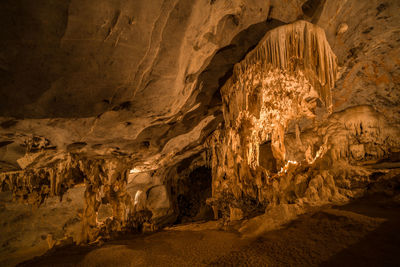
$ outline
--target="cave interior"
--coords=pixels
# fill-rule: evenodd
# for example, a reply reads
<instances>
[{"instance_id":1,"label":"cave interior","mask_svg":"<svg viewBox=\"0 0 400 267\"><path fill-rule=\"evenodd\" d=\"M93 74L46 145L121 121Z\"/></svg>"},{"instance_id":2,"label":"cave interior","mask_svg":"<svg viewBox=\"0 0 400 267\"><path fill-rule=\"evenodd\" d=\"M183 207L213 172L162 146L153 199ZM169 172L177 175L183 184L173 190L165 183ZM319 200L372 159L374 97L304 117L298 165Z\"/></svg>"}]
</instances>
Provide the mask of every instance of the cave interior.
<instances>
[{"instance_id":1,"label":"cave interior","mask_svg":"<svg viewBox=\"0 0 400 267\"><path fill-rule=\"evenodd\" d=\"M0 266L362 266L400 266L400 2L396 0L133 0L67 1L31 0L2 0L0 7Z\"/></svg>"}]
</instances>

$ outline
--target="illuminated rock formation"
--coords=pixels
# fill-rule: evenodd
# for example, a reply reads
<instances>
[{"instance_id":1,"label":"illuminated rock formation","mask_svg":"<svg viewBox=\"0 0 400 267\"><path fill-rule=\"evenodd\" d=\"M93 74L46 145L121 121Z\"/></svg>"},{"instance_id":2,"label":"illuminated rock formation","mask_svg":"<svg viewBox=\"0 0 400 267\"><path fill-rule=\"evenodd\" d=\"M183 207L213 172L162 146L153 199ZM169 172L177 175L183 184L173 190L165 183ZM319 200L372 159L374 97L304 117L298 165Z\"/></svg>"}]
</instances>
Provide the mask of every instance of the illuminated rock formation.
<instances>
[{"instance_id":1,"label":"illuminated rock formation","mask_svg":"<svg viewBox=\"0 0 400 267\"><path fill-rule=\"evenodd\" d=\"M389 156L390 148L399 149L398 130L387 125L377 112L368 107L359 107L330 115L332 107L331 89L333 88L337 70L337 60L330 47L321 28L304 21L299 21L292 24L279 27L269 32L255 49L249 53L243 61L235 65L233 76L221 89L223 101L224 125L209 139L210 157L213 179L213 197L208 201L214 205L214 211L221 210L224 216L232 216L232 210L239 209L243 210L245 215L250 216L258 204L260 213L265 206L288 203L305 203L316 205L332 201L343 201L359 192L350 185L355 176L360 177L360 183L367 184L369 172L359 167L351 167L347 162L362 161L368 154L376 160ZM299 121L309 120L309 133L300 131ZM290 123L292 127L293 135L287 134ZM365 148L373 150L366 154Z\"/></svg>"},{"instance_id":2,"label":"illuminated rock formation","mask_svg":"<svg viewBox=\"0 0 400 267\"><path fill-rule=\"evenodd\" d=\"M107 238L114 233L125 231L141 231L145 223L154 229L153 222L167 215L171 211L168 196L159 191L166 189L162 186L156 187L154 183L149 186L153 187L146 192L149 196L138 202L138 190L131 186L136 182L129 179L130 173L126 159L122 158L100 159L79 159L74 155L63 155L62 159L49 166L21 171L2 173L0 177L0 184L2 191L12 192L13 201L28 208L32 207L33 211L45 212L58 202L67 204L73 199L81 204L68 211L68 215L60 215L60 229L51 229L49 248L53 246L71 243L82 244L90 243L103 238ZM20 233L30 234L34 243L40 243L43 233L39 232L35 234L27 230ZM13 209L13 204L7 203L3 212L8 212ZM39 246L34 248L31 252L43 251L43 247ZM10 246L18 248L17 244Z\"/></svg>"}]
</instances>

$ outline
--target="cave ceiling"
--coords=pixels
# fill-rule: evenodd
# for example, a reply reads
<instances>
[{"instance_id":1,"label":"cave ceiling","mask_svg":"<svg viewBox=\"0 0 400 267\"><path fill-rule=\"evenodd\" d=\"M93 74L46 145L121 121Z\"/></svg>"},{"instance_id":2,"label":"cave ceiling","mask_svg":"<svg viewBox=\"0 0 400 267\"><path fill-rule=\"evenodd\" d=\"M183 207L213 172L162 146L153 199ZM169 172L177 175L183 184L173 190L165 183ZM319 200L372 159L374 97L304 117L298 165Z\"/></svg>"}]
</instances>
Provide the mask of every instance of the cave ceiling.
<instances>
[{"instance_id":1,"label":"cave ceiling","mask_svg":"<svg viewBox=\"0 0 400 267\"><path fill-rule=\"evenodd\" d=\"M379 82L379 86L396 86L387 69L396 64L395 36L398 29L394 15L388 16L391 10L384 5L378 8L371 3L308 1L289 1L285 5L279 1L249 1L102 1L98 3L74 1L57 2L3 1L0 6L3 13L13 16L1 16L1 85L0 126L2 170L18 170L32 163L30 159L21 166L18 162L32 145L46 151L46 162L50 154L72 152L84 155L105 157L117 155L131 158L134 164L159 166L167 163L166 158L191 156L221 120L219 89L232 71L233 65L242 59L247 51L256 45L267 30L299 19L308 20L324 28L328 39L343 68L347 75L338 81L340 87L333 89L335 110L358 104L370 104L373 100L383 110L388 99L380 90L367 90L355 100L352 86L367 86L359 83ZM358 69L370 76L376 75L376 81L361 81L357 74ZM345 33L337 35L337 28L345 21L350 28ZM366 14L363 19L353 14ZM397 119L394 114L387 114L393 120Z\"/></svg>"},{"instance_id":2,"label":"cave ceiling","mask_svg":"<svg viewBox=\"0 0 400 267\"><path fill-rule=\"evenodd\" d=\"M50 153L61 153L73 151L84 154L108 156L117 154L132 157L133 161L154 157L157 161L165 145L175 137L195 131L196 137L177 148L170 145L170 149L164 149L164 155L179 150L199 139L203 129L216 123L218 100L214 95L217 90L219 77L208 77L204 74L204 81L198 81L201 72L211 72L217 69L222 77L235 62L226 56L212 60L220 49L228 46L237 35L248 27L267 20L269 1L234 2L180 1L102 1L98 3L75 1L62 2L2 2L1 11L12 16L2 16L1 43L2 48L1 89L1 114L2 160L10 169L22 167L15 161L25 154L27 147L24 143L34 143ZM243 50L249 46L242 37L237 45ZM264 33L256 32L253 39L259 38ZM239 52L229 50L237 58Z\"/></svg>"}]
</instances>

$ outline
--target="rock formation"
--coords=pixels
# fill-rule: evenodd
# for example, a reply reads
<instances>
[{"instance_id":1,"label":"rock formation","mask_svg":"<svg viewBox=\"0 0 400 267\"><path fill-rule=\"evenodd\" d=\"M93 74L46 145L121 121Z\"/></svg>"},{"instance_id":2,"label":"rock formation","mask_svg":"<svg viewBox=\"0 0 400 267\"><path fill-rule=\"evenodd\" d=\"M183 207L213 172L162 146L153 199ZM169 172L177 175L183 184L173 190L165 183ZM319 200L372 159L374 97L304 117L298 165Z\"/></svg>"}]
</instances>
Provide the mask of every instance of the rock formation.
<instances>
[{"instance_id":1,"label":"rock formation","mask_svg":"<svg viewBox=\"0 0 400 267\"><path fill-rule=\"evenodd\" d=\"M391 153L399 150L399 128L387 124L382 116L369 106L357 106L332 114L331 93L337 74L337 60L329 45L321 28L304 21L300 21L279 27L269 32L255 49L249 53L243 61L235 65L233 75L221 89L223 104L224 123L220 130L215 131L209 142L213 181L213 196L209 201L216 213L221 212L224 217L232 217L238 210L245 216L254 215L254 203L262 207L281 204L321 205L328 202L340 202L359 195L371 181L369 177L371 173L361 166L368 160L376 162L390 157ZM299 121L309 121L308 126L300 132ZM288 132L291 124L293 133ZM357 178L357 186L352 185Z\"/></svg>"},{"instance_id":2,"label":"rock formation","mask_svg":"<svg viewBox=\"0 0 400 267\"><path fill-rule=\"evenodd\" d=\"M392 179L400 160L400 86L399 1L240 0L84 1L71 0L62 2L5 0L0 3L0 125L0 265L12 265L43 253L55 246L98 243L122 233L154 231L170 224L215 218L226 224L260 215L241 230L245 234L255 224L264 223L263 229L269 229L315 207L330 203L342 203L361 196L380 179Z\"/></svg>"}]
</instances>

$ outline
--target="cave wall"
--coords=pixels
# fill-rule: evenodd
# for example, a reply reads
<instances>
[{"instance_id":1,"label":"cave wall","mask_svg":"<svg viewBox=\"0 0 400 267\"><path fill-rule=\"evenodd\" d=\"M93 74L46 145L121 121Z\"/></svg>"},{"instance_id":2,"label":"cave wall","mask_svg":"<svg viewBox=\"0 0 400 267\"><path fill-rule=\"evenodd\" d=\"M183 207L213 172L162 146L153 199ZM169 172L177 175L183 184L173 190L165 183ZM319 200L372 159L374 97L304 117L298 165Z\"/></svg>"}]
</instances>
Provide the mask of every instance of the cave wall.
<instances>
[{"instance_id":1,"label":"cave wall","mask_svg":"<svg viewBox=\"0 0 400 267\"><path fill-rule=\"evenodd\" d=\"M397 12L400 4L396 1L371 1L365 2L353 1L337 2L327 1L323 8L321 15L316 23L324 28L329 42L339 61L341 75L332 91L333 99L333 111L340 111L350 107L360 105L369 105L382 114L389 123L399 123L398 109L399 105L399 69L398 65L399 43L397 36L399 28L398 24L399 16ZM330 16L327 14L335 14Z\"/></svg>"},{"instance_id":2,"label":"cave wall","mask_svg":"<svg viewBox=\"0 0 400 267\"><path fill-rule=\"evenodd\" d=\"M171 187L177 187L176 183L169 183L169 171L179 162L203 151L202 142L220 120L218 91L219 81L231 67L265 32L264 28L269 12L270 1L83 1L18 1L0 2L0 20L3 26L0 30L0 153L1 191L9 196L2 202L1 211L5 226L2 242L1 263L9 262L10 254L32 256L41 254L54 246L69 243L92 243L99 237L109 237L110 233L125 231L151 231L164 224L176 220L176 199L170 196ZM57 213L64 230L72 217L75 225L72 233L52 227L53 219L29 221L29 214L41 209L46 216L54 209L62 209L65 197L72 192L80 207L65 213ZM33 229L42 229L25 243L15 227L30 224ZM12 213L14 203L19 203L23 215L15 217L5 215ZM248 27L263 22L245 39L243 33ZM228 61L219 51L231 43L235 43L223 51L233 56ZM42 235L51 236L52 242L46 245ZM10 263L24 260L21 256ZM51 206L47 204L49 199L54 200ZM220 72L209 76L217 68ZM135 169L140 172L128 173Z\"/></svg>"},{"instance_id":3,"label":"cave wall","mask_svg":"<svg viewBox=\"0 0 400 267\"><path fill-rule=\"evenodd\" d=\"M253 24L264 20L268 14L269 1L181 1L177 0L131 1L122 0L114 1L104 0L95 2L91 1L38 1L34 3L23 0L1 2L2 33L0 42L2 47L2 78L5 82L1 87L1 99L0 113L6 116L14 116L34 118L65 117L84 117L95 116L122 103L132 101L131 105L134 110L142 115L148 112L162 115L175 114L184 103L191 92L192 82L186 77L196 75L210 56L219 48L227 45L235 34ZM155 94L159 100L158 105L150 105Z\"/></svg>"},{"instance_id":4,"label":"cave wall","mask_svg":"<svg viewBox=\"0 0 400 267\"><path fill-rule=\"evenodd\" d=\"M151 169L163 165L188 145L198 146L195 139L204 137L199 133L208 126L212 128L220 119L218 90L219 80L244 53L262 37L268 27L269 1L156 1L111 1L91 2L69 1L62 3L40 1L33 4L28 1L2 1L0 10L2 26L0 37L1 52L0 121L0 168L2 172L24 169L36 159L40 150L44 150L47 157L73 152L94 156L124 155ZM176 147L166 146L168 142L181 135L185 140ZM263 23L257 27L244 37L244 31L251 26ZM283 20L295 19L296 14L288 14ZM186 157L197 152L187 151ZM189 131L194 138L187 139ZM40 149L31 150L31 144ZM219 70L213 75L206 75Z\"/></svg>"},{"instance_id":5,"label":"cave wall","mask_svg":"<svg viewBox=\"0 0 400 267\"><path fill-rule=\"evenodd\" d=\"M2 231L0 260L2 264L11 265L41 254L54 247L75 244L90 244L115 237L126 232L133 233L138 233L156 230L160 227L175 220L174 211L163 172L135 172L124 158L95 158L86 159L73 155L68 159L63 158L47 167L3 173L0 176L1 194L0 213L2 220Z\"/></svg>"},{"instance_id":6,"label":"cave wall","mask_svg":"<svg viewBox=\"0 0 400 267\"><path fill-rule=\"evenodd\" d=\"M399 149L399 127L397 119L398 97L397 69L393 66L394 59L381 55L396 53L398 47L393 34L399 29L392 24L399 19L386 8L397 7L397 3L386 3L370 2L361 4L356 1L324 3L310 20L324 28L327 34L325 51L332 51L332 56L325 54L323 63L333 62L338 63L338 68L330 63L331 71L320 64L310 65L320 53L325 33L316 38L313 44L305 46L312 50L311 58L304 57L301 46L295 47L299 39L292 29L283 26L270 31L258 46L241 62L235 66L235 73L222 89L224 122L209 140L210 160L213 171L213 196L210 200L215 210L225 218L249 217L255 212L246 204L249 200L269 210L276 205L283 207L288 204L294 207L289 213L298 213L310 206L342 202L360 196L376 178L373 174L380 168L391 168L396 166L395 159ZM269 41L275 30L277 35L275 39L293 44L294 48ZM371 36L376 21L380 22L375 37ZM331 83L322 80L320 76L328 73ZM362 47L347 50L348 46L361 44ZM298 62L286 64L286 57ZM366 10L374 10L373 16ZM360 31L360 27L366 27L365 31ZM319 49L312 49L315 44ZM323 71L316 69L321 66Z\"/></svg>"},{"instance_id":7,"label":"cave wall","mask_svg":"<svg viewBox=\"0 0 400 267\"><path fill-rule=\"evenodd\" d=\"M212 219L211 207L206 204L206 199L211 196L211 179L210 170L206 165L206 158L204 150L177 163L150 171L142 171L131 165L131 161L124 157L100 158L84 158L80 155L70 154L67 158L61 157L50 165L19 171L0 173L1 196L0 200L0 210L2 229L0 264L11 265L44 253L54 247L76 244L80 245L94 244L129 233L152 232L174 223ZM196 194L192 195L192 190L196 190Z\"/></svg>"},{"instance_id":8,"label":"cave wall","mask_svg":"<svg viewBox=\"0 0 400 267\"><path fill-rule=\"evenodd\" d=\"M80 240L82 231L81 223L83 214L85 207L85 202L83 196L85 190L85 186L76 186L65 193L62 199L58 196L49 197L38 207L33 208L25 203L13 201L13 197L11 192L0 192L0 205L1 231L0 241L1 245L0 256L0 261L3 266L13 266L17 263L45 253L47 251L54 246L60 244L62 239L62 244L67 245L72 244L74 240Z\"/></svg>"}]
</instances>

